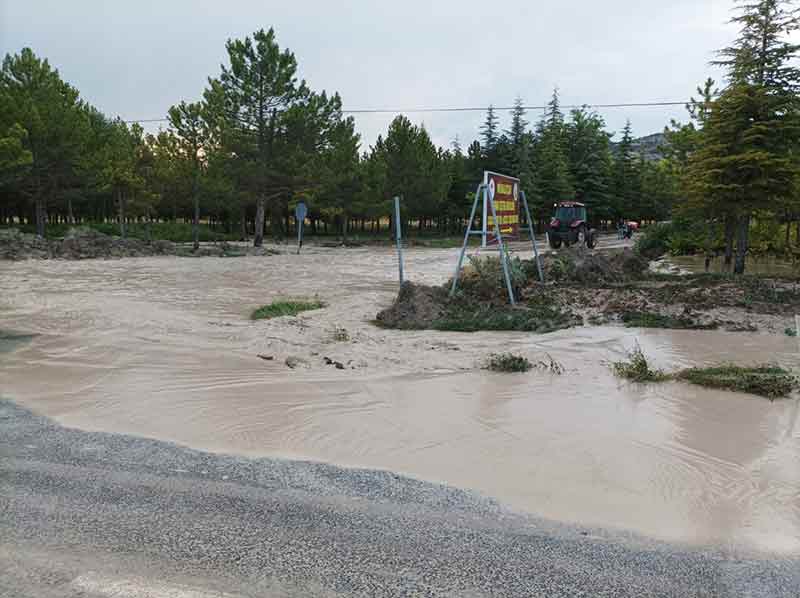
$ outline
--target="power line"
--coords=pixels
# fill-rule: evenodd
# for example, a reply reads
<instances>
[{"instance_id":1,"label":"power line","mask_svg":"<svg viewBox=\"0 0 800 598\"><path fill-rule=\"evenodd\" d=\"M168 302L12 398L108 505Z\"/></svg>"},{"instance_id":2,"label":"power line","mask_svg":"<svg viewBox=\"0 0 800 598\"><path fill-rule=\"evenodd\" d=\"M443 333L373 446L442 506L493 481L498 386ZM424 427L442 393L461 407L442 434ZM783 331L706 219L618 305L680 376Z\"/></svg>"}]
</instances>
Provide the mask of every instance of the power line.
<instances>
[{"instance_id":1,"label":"power line","mask_svg":"<svg viewBox=\"0 0 800 598\"><path fill-rule=\"evenodd\" d=\"M342 114L392 114L466 112L486 112L489 107L451 107L429 108L393 109L380 108L372 109L343 109ZM560 105L565 109L576 109L584 107L599 109L614 108L655 107L685 106L688 101L660 101L658 102L620 103L598 104L582 104ZM148 118L146 119L137 119L125 120L126 123L144 123L167 122L168 118ZM515 110L516 106L493 107L493 110L502 112ZM521 106L525 110L546 110L548 105L540 106Z\"/></svg>"}]
</instances>

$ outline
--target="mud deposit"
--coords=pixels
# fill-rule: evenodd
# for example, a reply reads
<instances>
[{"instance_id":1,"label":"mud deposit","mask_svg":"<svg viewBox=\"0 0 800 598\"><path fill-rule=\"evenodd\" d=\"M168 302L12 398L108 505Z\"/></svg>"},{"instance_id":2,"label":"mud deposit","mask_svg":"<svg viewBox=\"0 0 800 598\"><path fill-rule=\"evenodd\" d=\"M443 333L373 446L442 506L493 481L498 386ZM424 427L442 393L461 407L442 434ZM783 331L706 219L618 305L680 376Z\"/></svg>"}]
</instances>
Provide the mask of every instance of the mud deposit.
<instances>
[{"instance_id":1,"label":"mud deposit","mask_svg":"<svg viewBox=\"0 0 800 598\"><path fill-rule=\"evenodd\" d=\"M772 361L790 368L798 368L798 340L781 334L625 328L621 326L577 327L542 335L519 332L471 333L384 330L371 323L377 312L391 304L397 293L395 253L388 249L319 249L296 255L227 259L162 257L81 262L52 261L6 262L0 269L0 328L38 336L0 357L0 393L70 426L171 440L204 449L263 456L284 456L391 470L475 490L544 517L593 526L608 526L673 541L800 554L800 403L796 397L777 401L672 382L656 386L630 385L615 379L606 363L622 358L637 340L657 368L674 369L733 360L741 364ZM406 276L421 284L440 285L452 274L456 250L408 250ZM491 374L478 368L489 353L512 351L536 361L549 355L564 365L566 373ZM250 321L252 309L278 299L319 295L328 308L274 320Z\"/></svg>"}]
</instances>

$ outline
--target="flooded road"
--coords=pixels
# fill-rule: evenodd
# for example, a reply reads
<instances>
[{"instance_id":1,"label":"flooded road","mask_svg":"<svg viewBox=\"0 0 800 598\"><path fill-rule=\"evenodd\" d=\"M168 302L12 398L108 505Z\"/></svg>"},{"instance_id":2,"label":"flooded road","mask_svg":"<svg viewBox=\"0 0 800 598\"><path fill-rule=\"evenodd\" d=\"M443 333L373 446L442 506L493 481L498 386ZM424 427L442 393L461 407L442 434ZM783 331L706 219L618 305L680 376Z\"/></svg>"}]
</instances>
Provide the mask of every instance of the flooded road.
<instances>
[{"instance_id":1,"label":"flooded road","mask_svg":"<svg viewBox=\"0 0 800 598\"><path fill-rule=\"evenodd\" d=\"M70 426L159 438L213 451L319 460L345 465L382 468L476 490L514 507L557 520L623 529L666 540L800 554L800 403L797 398L772 403L753 396L708 390L679 383L646 386L623 383L612 376L606 362L621 358L637 341L657 367L672 368L734 360L743 364L767 361L798 367L798 340L779 335L696 331L631 330L613 327L580 328L551 334L404 332L377 329L370 322L397 291L395 255L387 248L310 250L303 254L229 259L145 258L88 262L42 261L0 264L0 328L37 335L25 346L0 356L0 394ZM562 377L540 372L500 376L478 369L488 353L510 350L537 360L551 356L568 369ZM407 250L406 277L418 282L442 283L452 274L457 250ZM253 322L247 318L253 309L276 298L318 295L330 306L292 318ZM302 359L301 366L291 370L283 363L289 355ZM325 365L325 356L347 365L344 371ZM335 329L346 328L350 341L335 341Z\"/></svg>"},{"instance_id":2,"label":"flooded road","mask_svg":"<svg viewBox=\"0 0 800 598\"><path fill-rule=\"evenodd\" d=\"M800 275L800 263L789 260L772 257L749 257L746 263L746 273L767 276L774 276L795 277ZM701 255L692 255L690 256L671 256L665 260L681 270L692 273L700 273L705 272L705 257ZM730 273L733 265L725 266L723 257L718 256L710 260L708 271L714 273Z\"/></svg>"}]
</instances>

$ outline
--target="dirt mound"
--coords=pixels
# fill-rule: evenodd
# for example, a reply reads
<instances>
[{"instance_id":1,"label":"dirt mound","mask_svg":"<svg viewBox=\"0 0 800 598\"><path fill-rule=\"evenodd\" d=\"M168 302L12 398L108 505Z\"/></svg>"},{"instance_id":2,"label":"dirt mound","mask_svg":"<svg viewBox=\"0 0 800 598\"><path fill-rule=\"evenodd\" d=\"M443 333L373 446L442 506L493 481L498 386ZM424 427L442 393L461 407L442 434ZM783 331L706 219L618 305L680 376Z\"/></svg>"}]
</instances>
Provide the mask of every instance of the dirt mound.
<instances>
[{"instance_id":1,"label":"dirt mound","mask_svg":"<svg viewBox=\"0 0 800 598\"><path fill-rule=\"evenodd\" d=\"M268 255L276 252L272 249L235 247L225 243L217 245L203 245L196 252L189 246L182 246L166 240L154 240L150 241L134 238L123 238L116 236L110 236L88 227L75 227L70 229L62 239L42 239L32 234L23 233L16 229L0 230L0 259L16 260L33 259L51 259L55 258L72 260L154 256L161 255L176 255L193 257L255 255Z\"/></svg>"},{"instance_id":2,"label":"dirt mound","mask_svg":"<svg viewBox=\"0 0 800 598\"><path fill-rule=\"evenodd\" d=\"M175 253L175 245L167 241L153 241L149 242L131 238L124 239L120 237L106 235L90 228L81 227L71 229L63 239L51 242L51 257L69 259L82 259L149 256Z\"/></svg>"},{"instance_id":3,"label":"dirt mound","mask_svg":"<svg viewBox=\"0 0 800 598\"><path fill-rule=\"evenodd\" d=\"M392 306L378 313L377 322L381 325L389 328L408 329L424 329L444 315L447 296L446 290L441 287L432 287L405 282L402 286L398 295Z\"/></svg>"},{"instance_id":4,"label":"dirt mound","mask_svg":"<svg viewBox=\"0 0 800 598\"><path fill-rule=\"evenodd\" d=\"M620 252L611 254L596 252L591 252L580 245L574 249L560 251L556 254L547 255L544 259L544 264L547 280L585 283L614 283L640 277L647 269L648 261L627 248Z\"/></svg>"},{"instance_id":5,"label":"dirt mound","mask_svg":"<svg viewBox=\"0 0 800 598\"><path fill-rule=\"evenodd\" d=\"M50 257L50 247L48 242L33 235L23 233L16 229L0 230L0 259L13 260L19 260L31 258L37 258L41 259Z\"/></svg>"}]
</instances>

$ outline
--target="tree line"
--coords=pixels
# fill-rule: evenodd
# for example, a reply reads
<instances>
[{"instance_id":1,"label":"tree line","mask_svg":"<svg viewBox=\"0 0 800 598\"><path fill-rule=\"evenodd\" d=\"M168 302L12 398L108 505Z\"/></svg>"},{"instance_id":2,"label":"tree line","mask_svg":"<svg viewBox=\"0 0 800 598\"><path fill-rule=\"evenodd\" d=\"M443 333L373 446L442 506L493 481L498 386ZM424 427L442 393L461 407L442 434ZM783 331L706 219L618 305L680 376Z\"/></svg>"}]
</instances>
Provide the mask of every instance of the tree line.
<instances>
[{"instance_id":1,"label":"tree line","mask_svg":"<svg viewBox=\"0 0 800 598\"><path fill-rule=\"evenodd\" d=\"M624 217L657 220L668 216L675 189L673 173L665 164L645 161L633 150L630 124L624 131L619 146L614 148L602 117L586 108L563 115L556 91L542 119L531 129L521 99L517 99L508 131L501 131L495 110L490 107L479 137L464 150L457 139L447 148L436 147L425 129L398 115L373 145L363 150L352 118L343 116L340 95L314 91L298 75L297 61L291 51L279 48L273 29L226 43L227 61L194 102L183 101L168 110L168 128L148 135L140 125L109 117L81 98L77 88L62 80L56 68L28 48L4 58L0 72L0 224L26 223L44 236L46 223L116 222L123 237L131 222L184 221L193 223L195 244L201 222L262 244L267 225L277 237L288 232L293 205L304 200L308 206L312 230L374 229L391 217L391 197L402 195L403 218L421 229L452 233L463 230L474 190L485 169L519 175L537 221L546 221L555 200L576 199L586 202L595 221Z\"/></svg>"},{"instance_id":2,"label":"tree line","mask_svg":"<svg viewBox=\"0 0 800 598\"><path fill-rule=\"evenodd\" d=\"M794 0L751 0L740 3L737 15L732 20L740 29L739 36L732 45L721 50L713 63L725 69L725 85L720 91L711 77L698 90L698 98L692 98L687 107L690 117L689 123L673 123L667 129L668 159L679 176L681 201L675 204L675 215L704 230L704 246L708 252L721 241L726 265L733 263L733 272L743 274L754 221L762 225L785 224L785 247L789 245L792 222L800 222L800 198L797 185L800 174L800 71L795 64L800 45L791 42L790 34L800 27ZM797 240L800 244L800 227L798 223Z\"/></svg>"}]
</instances>

